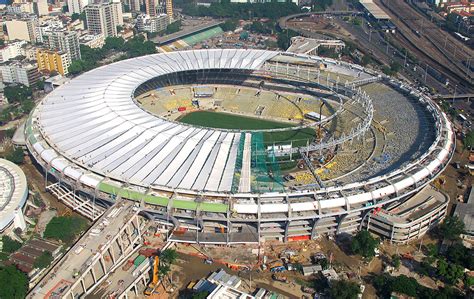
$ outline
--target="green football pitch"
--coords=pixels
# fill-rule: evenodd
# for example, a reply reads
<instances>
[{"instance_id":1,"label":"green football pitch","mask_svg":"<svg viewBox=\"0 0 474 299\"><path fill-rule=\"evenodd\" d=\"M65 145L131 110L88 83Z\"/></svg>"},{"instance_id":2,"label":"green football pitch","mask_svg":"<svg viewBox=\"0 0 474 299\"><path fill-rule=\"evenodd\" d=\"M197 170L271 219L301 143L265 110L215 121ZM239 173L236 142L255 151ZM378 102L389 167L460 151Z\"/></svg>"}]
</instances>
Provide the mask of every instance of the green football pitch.
<instances>
[{"instance_id":1,"label":"green football pitch","mask_svg":"<svg viewBox=\"0 0 474 299\"><path fill-rule=\"evenodd\" d=\"M251 117L225 113L206 111L197 111L186 114L179 119L180 122L192 125L215 128L229 129L250 130L263 129L286 128L294 127L294 124L265 120ZM309 139L310 143L315 137L315 131L309 127L305 129L298 129L281 132L267 133L269 132L264 132L264 142L267 144L287 144L292 142L294 146L298 146L305 145Z\"/></svg>"}]
</instances>

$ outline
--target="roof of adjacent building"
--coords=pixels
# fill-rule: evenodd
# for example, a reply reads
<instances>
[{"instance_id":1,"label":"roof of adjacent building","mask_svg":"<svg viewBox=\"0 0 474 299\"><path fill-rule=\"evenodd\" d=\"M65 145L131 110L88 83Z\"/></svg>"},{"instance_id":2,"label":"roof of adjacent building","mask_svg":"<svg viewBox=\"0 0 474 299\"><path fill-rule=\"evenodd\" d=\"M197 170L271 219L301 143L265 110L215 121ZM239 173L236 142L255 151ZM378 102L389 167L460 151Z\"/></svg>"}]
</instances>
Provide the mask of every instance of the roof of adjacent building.
<instances>
[{"instance_id":1,"label":"roof of adjacent building","mask_svg":"<svg viewBox=\"0 0 474 299\"><path fill-rule=\"evenodd\" d=\"M458 203L455 210L454 215L458 216L464 223L465 225L465 231L469 234L473 234L474 232L474 187L472 187L467 201L466 203Z\"/></svg>"},{"instance_id":2,"label":"roof of adjacent building","mask_svg":"<svg viewBox=\"0 0 474 299\"><path fill-rule=\"evenodd\" d=\"M391 17L375 3L374 4L373 0L360 0L361 5L375 18L380 20L387 19L391 19Z\"/></svg>"},{"instance_id":3,"label":"roof of adjacent building","mask_svg":"<svg viewBox=\"0 0 474 299\"><path fill-rule=\"evenodd\" d=\"M15 216L15 211L22 208L26 201L28 193L27 181L25 175L19 166L5 159L0 159L0 231L6 228L13 220Z\"/></svg>"}]
</instances>

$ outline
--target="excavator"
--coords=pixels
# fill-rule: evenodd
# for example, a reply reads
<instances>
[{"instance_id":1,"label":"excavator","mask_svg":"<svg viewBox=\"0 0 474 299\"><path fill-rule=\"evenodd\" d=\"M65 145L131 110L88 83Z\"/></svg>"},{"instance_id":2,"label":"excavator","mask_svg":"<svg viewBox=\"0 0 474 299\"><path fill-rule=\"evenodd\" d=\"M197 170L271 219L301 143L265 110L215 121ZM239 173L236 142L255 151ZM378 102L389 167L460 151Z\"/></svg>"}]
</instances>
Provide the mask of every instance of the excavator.
<instances>
[{"instance_id":1,"label":"excavator","mask_svg":"<svg viewBox=\"0 0 474 299\"><path fill-rule=\"evenodd\" d=\"M152 279L145 290L144 293L147 297L148 298L153 298L158 294L157 289L159 285L159 265L160 259L158 255L154 256L153 266Z\"/></svg>"}]
</instances>

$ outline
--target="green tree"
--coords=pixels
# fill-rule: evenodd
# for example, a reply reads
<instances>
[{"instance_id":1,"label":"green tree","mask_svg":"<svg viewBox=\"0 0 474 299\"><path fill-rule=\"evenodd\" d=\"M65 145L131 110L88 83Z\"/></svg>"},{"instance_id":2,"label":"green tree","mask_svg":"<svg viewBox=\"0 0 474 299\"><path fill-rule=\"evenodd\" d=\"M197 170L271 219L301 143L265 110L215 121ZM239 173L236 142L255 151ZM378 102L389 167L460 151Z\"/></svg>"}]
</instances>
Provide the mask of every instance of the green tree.
<instances>
[{"instance_id":1,"label":"green tree","mask_svg":"<svg viewBox=\"0 0 474 299\"><path fill-rule=\"evenodd\" d=\"M8 236L3 236L2 239L3 245L3 249L2 251L6 253L12 253L16 251L21 248L22 244L19 242L15 240L14 240Z\"/></svg>"},{"instance_id":2,"label":"green tree","mask_svg":"<svg viewBox=\"0 0 474 299\"><path fill-rule=\"evenodd\" d=\"M69 73L70 73L74 75L81 73L84 70L83 63L81 60L73 60L68 69Z\"/></svg>"},{"instance_id":3,"label":"green tree","mask_svg":"<svg viewBox=\"0 0 474 299\"><path fill-rule=\"evenodd\" d=\"M15 85L10 85L6 87L5 86L4 93L5 97L7 98L10 103L21 102L22 102L29 99L32 95L32 89L22 84L19 84Z\"/></svg>"},{"instance_id":4,"label":"green tree","mask_svg":"<svg viewBox=\"0 0 474 299\"><path fill-rule=\"evenodd\" d=\"M234 31L237 27L238 20L226 20L225 22L220 25L221 29L224 31Z\"/></svg>"},{"instance_id":5,"label":"green tree","mask_svg":"<svg viewBox=\"0 0 474 299\"><path fill-rule=\"evenodd\" d=\"M23 102L22 102L20 107L21 107L22 112L27 114L32 111L35 105L35 103L31 100L27 100Z\"/></svg>"},{"instance_id":6,"label":"green tree","mask_svg":"<svg viewBox=\"0 0 474 299\"><path fill-rule=\"evenodd\" d=\"M465 136L463 140L463 148L466 149L473 149L474 147L474 130L470 130Z\"/></svg>"},{"instance_id":7,"label":"green tree","mask_svg":"<svg viewBox=\"0 0 474 299\"><path fill-rule=\"evenodd\" d=\"M457 264L469 269L473 269L474 267L474 257L472 253L472 250L466 247L460 242L457 242L452 245L448 247L448 249L445 254L447 259L449 262Z\"/></svg>"},{"instance_id":8,"label":"green tree","mask_svg":"<svg viewBox=\"0 0 474 299\"><path fill-rule=\"evenodd\" d=\"M360 231L353 237L351 245L351 250L352 248L353 253L362 255L363 257L367 258L371 258L375 256L375 250L378 246L379 242L379 240L371 236L371 235L367 230L363 230L361 231Z\"/></svg>"},{"instance_id":9,"label":"green tree","mask_svg":"<svg viewBox=\"0 0 474 299\"><path fill-rule=\"evenodd\" d=\"M399 269L399 268L401 264L400 256L395 254L395 255L392 256L392 262L393 266L395 269Z\"/></svg>"},{"instance_id":10,"label":"green tree","mask_svg":"<svg viewBox=\"0 0 474 299\"><path fill-rule=\"evenodd\" d=\"M284 30L278 34L277 43L279 48L283 50L286 50L291 44L291 38L298 35L298 33L292 30Z\"/></svg>"},{"instance_id":11,"label":"green tree","mask_svg":"<svg viewBox=\"0 0 474 299\"><path fill-rule=\"evenodd\" d=\"M451 263L446 262L444 259L439 259L438 262L437 267L437 271L438 275L442 277L444 281L449 282L447 283L453 284L457 283L463 277L464 273L464 268L461 266Z\"/></svg>"},{"instance_id":12,"label":"green tree","mask_svg":"<svg viewBox=\"0 0 474 299\"><path fill-rule=\"evenodd\" d=\"M82 232L87 226L87 221L84 219L77 216L60 216L58 217L53 217L47 225L43 235L46 238L50 238L54 239L59 240L66 243L66 244L70 244L78 234Z\"/></svg>"},{"instance_id":13,"label":"green tree","mask_svg":"<svg viewBox=\"0 0 474 299\"><path fill-rule=\"evenodd\" d=\"M22 164L24 160L24 153L22 149L18 147L10 149L5 155L5 159L6 159L16 164Z\"/></svg>"},{"instance_id":14,"label":"green tree","mask_svg":"<svg viewBox=\"0 0 474 299\"><path fill-rule=\"evenodd\" d=\"M40 81L39 79L35 85L35 88L39 90L43 90L44 89L45 81L44 79L40 79Z\"/></svg>"},{"instance_id":15,"label":"green tree","mask_svg":"<svg viewBox=\"0 0 474 299\"><path fill-rule=\"evenodd\" d=\"M375 288L383 298L390 297L391 292L397 292L411 296L416 296L418 291L421 287L416 279L402 275L394 277L390 276L386 274L375 276L372 282Z\"/></svg>"},{"instance_id":16,"label":"green tree","mask_svg":"<svg viewBox=\"0 0 474 299\"><path fill-rule=\"evenodd\" d=\"M178 256L176 250L171 249L167 249L160 253L160 259L163 263L168 264L173 264L176 260Z\"/></svg>"},{"instance_id":17,"label":"green tree","mask_svg":"<svg viewBox=\"0 0 474 299\"><path fill-rule=\"evenodd\" d=\"M80 14L78 13L73 13L71 16L71 20L74 21L79 19L80 18Z\"/></svg>"},{"instance_id":18,"label":"green tree","mask_svg":"<svg viewBox=\"0 0 474 299\"><path fill-rule=\"evenodd\" d=\"M464 223L456 216L447 216L441 225L439 225L438 229L440 237L441 237L448 240L457 240L464 231L465 227Z\"/></svg>"},{"instance_id":19,"label":"green tree","mask_svg":"<svg viewBox=\"0 0 474 299\"><path fill-rule=\"evenodd\" d=\"M165 31L166 34L171 34L180 31L181 29L182 24L180 20L178 20L168 25Z\"/></svg>"},{"instance_id":20,"label":"green tree","mask_svg":"<svg viewBox=\"0 0 474 299\"><path fill-rule=\"evenodd\" d=\"M105 41L105 43L102 49L102 50L107 51L111 50L122 51L125 43L125 40L121 37L107 37Z\"/></svg>"},{"instance_id":21,"label":"green tree","mask_svg":"<svg viewBox=\"0 0 474 299\"><path fill-rule=\"evenodd\" d=\"M176 260L178 256L177 252L173 249L166 249L160 253L160 267L159 272L161 277L168 274L171 268L171 266Z\"/></svg>"},{"instance_id":22,"label":"green tree","mask_svg":"<svg viewBox=\"0 0 474 299\"><path fill-rule=\"evenodd\" d=\"M20 271L13 265L7 266L0 266L0 298L5 299L21 299L25 298L28 290L28 278L26 274Z\"/></svg>"},{"instance_id":23,"label":"green tree","mask_svg":"<svg viewBox=\"0 0 474 299\"><path fill-rule=\"evenodd\" d=\"M50 252L46 251L45 251L35 260L34 267L37 268L42 269L46 268L50 265L53 260L53 258Z\"/></svg>"},{"instance_id":24,"label":"green tree","mask_svg":"<svg viewBox=\"0 0 474 299\"><path fill-rule=\"evenodd\" d=\"M331 298L346 299L355 299L357 298L359 293L360 293L360 288L358 284L357 283L345 280L338 280L331 283L331 288L329 289L329 293Z\"/></svg>"},{"instance_id":25,"label":"green tree","mask_svg":"<svg viewBox=\"0 0 474 299\"><path fill-rule=\"evenodd\" d=\"M401 275L396 277L392 280L390 288L393 291L405 294L411 296L416 296L419 286L419 284L416 279L402 275Z\"/></svg>"}]
</instances>

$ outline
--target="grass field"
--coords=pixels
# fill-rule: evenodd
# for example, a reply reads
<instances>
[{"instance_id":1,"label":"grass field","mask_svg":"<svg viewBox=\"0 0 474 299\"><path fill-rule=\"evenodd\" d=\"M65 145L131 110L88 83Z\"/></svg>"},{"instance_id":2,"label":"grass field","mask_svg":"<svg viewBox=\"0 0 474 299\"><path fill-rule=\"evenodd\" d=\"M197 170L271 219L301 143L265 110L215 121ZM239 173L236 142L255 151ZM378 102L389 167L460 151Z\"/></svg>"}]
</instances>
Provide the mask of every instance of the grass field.
<instances>
[{"instance_id":1,"label":"grass field","mask_svg":"<svg viewBox=\"0 0 474 299\"><path fill-rule=\"evenodd\" d=\"M251 117L208 111L199 111L195 112L189 113L179 119L180 122L188 124L214 128L247 130L264 129L285 128L294 127L294 124L259 119ZM268 133L264 133L264 142L267 144L278 144L282 143L286 144L292 141L295 146L305 145L308 139L311 141L315 136L315 130L307 128L282 132Z\"/></svg>"}]
</instances>

